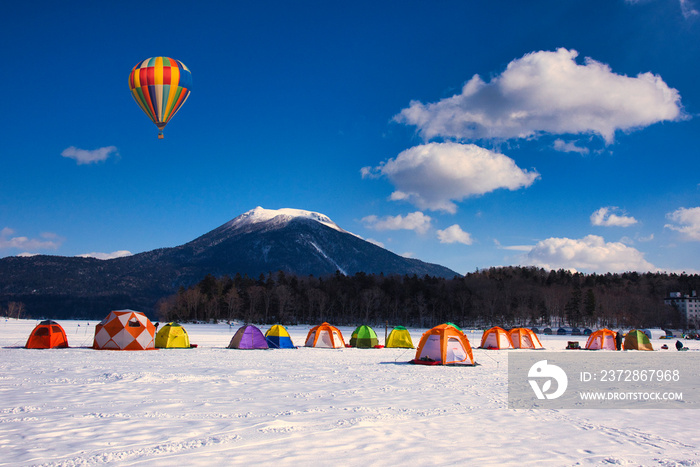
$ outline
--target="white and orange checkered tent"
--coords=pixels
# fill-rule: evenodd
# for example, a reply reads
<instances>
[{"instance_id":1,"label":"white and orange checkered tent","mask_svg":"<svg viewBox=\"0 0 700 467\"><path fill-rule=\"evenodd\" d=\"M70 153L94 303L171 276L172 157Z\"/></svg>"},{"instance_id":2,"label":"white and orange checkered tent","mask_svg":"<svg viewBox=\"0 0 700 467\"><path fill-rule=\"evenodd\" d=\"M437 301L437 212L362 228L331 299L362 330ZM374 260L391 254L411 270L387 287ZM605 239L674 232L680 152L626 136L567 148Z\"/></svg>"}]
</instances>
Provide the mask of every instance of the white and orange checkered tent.
<instances>
[{"instance_id":1,"label":"white and orange checkered tent","mask_svg":"<svg viewBox=\"0 0 700 467\"><path fill-rule=\"evenodd\" d=\"M130 310L120 310L116 311L111 311L109 315L95 327L95 335L93 345L93 349L102 350L151 350L155 349L154 341L155 335L155 327L151 321L141 312Z\"/></svg>"}]
</instances>

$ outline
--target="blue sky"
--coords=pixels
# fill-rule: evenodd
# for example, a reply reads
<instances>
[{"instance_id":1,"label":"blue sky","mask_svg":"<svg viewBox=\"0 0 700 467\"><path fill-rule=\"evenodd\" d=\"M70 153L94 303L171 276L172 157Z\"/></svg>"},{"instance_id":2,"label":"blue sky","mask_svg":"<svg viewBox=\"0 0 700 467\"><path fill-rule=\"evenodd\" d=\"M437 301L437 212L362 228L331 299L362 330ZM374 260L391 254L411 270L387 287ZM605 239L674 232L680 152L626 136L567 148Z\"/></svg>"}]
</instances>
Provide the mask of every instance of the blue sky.
<instances>
[{"instance_id":1,"label":"blue sky","mask_svg":"<svg viewBox=\"0 0 700 467\"><path fill-rule=\"evenodd\" d=\"M527 265L592 272L648 271L700 271L700 121L700 2L693 0L500 1L443 1L315 2L13 2L5 6L0 22L3 97L0 187L0 256L36 254L115 256L182 244L257 206L273 209L289 207L325 213L342 227L399 254L445 265L461 273L492 266ZM126 79L134 64L158 54L182 60L192 72L193 88L188 101L166 127L164 140L131 98Z\"/></svg>"}]
</instances>

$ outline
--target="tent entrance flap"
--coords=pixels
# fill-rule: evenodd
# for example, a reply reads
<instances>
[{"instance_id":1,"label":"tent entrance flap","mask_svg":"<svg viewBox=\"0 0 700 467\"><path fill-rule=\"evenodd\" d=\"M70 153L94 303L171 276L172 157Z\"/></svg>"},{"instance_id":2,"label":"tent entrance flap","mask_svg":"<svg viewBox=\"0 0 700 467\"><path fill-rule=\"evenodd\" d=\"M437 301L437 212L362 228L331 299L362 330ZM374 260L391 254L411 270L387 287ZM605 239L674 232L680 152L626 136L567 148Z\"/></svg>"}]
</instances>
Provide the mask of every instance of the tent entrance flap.
<instances>
[{"instance_id":1,"label":"tent entrance flap","mask_svg":"<svg viewBox=\"0 0 700 467\"><path fill-rule=\"evenodd\" d=\"M462 362L465 361L467 357L466 352L460 341L456 338L450 337L448 340L446 350L446 363Z\"/></svg>"},{"instance_id":2,"label":"tent entrance flap","mask_svg":"<svg viewBox=\"0 0 700 467\"><path fill-rule=\"evenodd\" d=\"M439 335L431 335L427 339L419 356L419 359L423 359L427 358L431 360L442 361L441 355L441 351L440 342L441 340Z\"/></svg>"}]
</instances>

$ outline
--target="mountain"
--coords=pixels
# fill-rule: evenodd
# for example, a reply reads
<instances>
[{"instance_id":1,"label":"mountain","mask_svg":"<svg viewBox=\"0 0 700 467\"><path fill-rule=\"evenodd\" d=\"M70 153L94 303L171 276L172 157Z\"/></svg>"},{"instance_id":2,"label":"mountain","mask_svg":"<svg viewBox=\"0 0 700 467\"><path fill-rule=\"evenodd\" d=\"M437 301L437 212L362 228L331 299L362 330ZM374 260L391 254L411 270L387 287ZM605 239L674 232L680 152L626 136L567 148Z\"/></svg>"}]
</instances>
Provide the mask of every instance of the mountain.
<instances>
[{"instance_id":1,"label":"mountain","mask_svg":"<svg viewBox=\"0 0 700 467\"><path fill-rule=\"evenodd\" d=\"M281 271L289 274L323 276L340 272L347 275L363 272L369 274L434 276L451 278L459 274L445 267L399 256L344 230L323 214L295 209L270 210L258 207L181 246L159 249L130 256L107 260L90 258L53 256L9 257L0 259L0 306L7 307L8 302L23 302L30 316L100 318L110 309L131 308L152 312L158 299L173 293L180 287L195 284L208 274L216 276L246 274L250 277Z\"/></svg>"}]
</instances>

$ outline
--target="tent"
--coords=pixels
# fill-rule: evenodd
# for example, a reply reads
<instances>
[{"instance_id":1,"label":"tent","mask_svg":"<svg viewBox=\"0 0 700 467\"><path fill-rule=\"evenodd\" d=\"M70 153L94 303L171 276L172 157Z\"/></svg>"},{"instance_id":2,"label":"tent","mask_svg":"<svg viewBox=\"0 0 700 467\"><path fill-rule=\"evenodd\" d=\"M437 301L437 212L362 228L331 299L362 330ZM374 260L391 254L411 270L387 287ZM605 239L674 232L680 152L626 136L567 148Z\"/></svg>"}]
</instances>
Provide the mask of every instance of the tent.
<instances>
[{"instance_id":1,"label":"tent","mask_svg":"<svg viewBox=\"0 0 700 467\"><path fill-rule=\"evenodd\" d=\"M656 328L653 328L649 329L643 329L642 331L646 334L649 339L653 339L664 338L666 337L666 331Z\"/></svg>"},{"instance_id":2,"label":"tent","mask_svg":"<svg viewBox=\"0 0 700 467\"><path fill-rule=\"evenodd\" d=\"M639 330L631 330L625 337L623 346L624 350L645 350L652 351L653 349L652 345L649 339L643 331Z\"/></svg>"},{"instance_id":3,"label":"tent","mask_svg":"<svg viewBox=\"0 0 700 467\"><path fill-rule=\"evenodd\" d=\"M67 348L68 346L67 338L64 330L59 324L51 320L46 320L40 322L32 331L25 346L26 348L35 349L63 348Z\"/></svg>"},{"instance_id":4,"label":"tent","mask_svg":"<svg viewBox=\"0 0 700 467\"><path fill-rule=\"evenodd\" d=\"M276 349L292 349L296 348L293 343L289 334L285 327L278 325L273 325L265 334L266 340L269 348Z\"/></svg>"},{"instance_id":5,"label":"tent","mask_svg":"<svg viewBox=\"0 0 700 467\"><path fill-rule=\"evenodd\" d=\"M385 347L390 348L414 348L410 333L405 327L401 326L396 326L389 334L387 338L385 343Z\"/></svg>"},{"instance_id":6,"label":"tent","mask_svg":"<svg viewBox=\"0 0 700 467\"><path fill-rule=\"evenodd\" d=\"M189 337L185 329L180 324L173 322L169 322L157 332L155 340L155 348L190 348L190 344Z\"/></svg>"},{"instance_id":7,"label":"tent","mask_svg":"<svg viewBox=\"0 0 700 467\"><path fill-rule=\"evenodd\" d=\"M265 337L261 331L255 325L245 325L240 328L236 332L229 343L228 348L237 349L267 349L269 348Z\"/></svg>"},{"instance_id":8,"label":"tent","mask_svg":"<svg viewBox=\"0 0 700 467\"><path fill-rule=\"evenodd\" d=\"M154 350L155 327L151 321L141 312L130 310L113 311L96 326L93 344L93 348L97 350Z\"/></svg>"},{"instance_id":9,"label":"tent","mask_svg":"<svg viewBox=\"0 0 700 467\"><path fill-rule=\"evenodd\" d=\"M444 323L444 324L455 327L457 329L460 331L462 331L462 329L460 327L453 323L448 321L449 322Z\"/></svg>"},{"instance_id":10,"label":"tent","mask_svg":"<svg viewBox=\"0 0 700 467\"><path fill-rule=\"evenodd\" d=\"M365 325L361 325L356 328L351 335L350 344L351 347L364 348L373 348L378 345L378 339L376 334L374 330L369 326Z\"/></svg>"},{"instance_id":11,"label":"tent","mask_svg":"<svg viewBox=\"0 0 700 467\"><path fill-rule=\"evenodd\" d=\"M583 335L585 336L589 336L594 332L591 329L587 328L585 328L583 332Z\"/></svg>"},{"instance_id":12,"label":"tent","mask_svg":"<svg viewBox=\"0 0 700 467\"><path fill-rule=\"evenodd\" d=\"M557 335L567 335L567 330L564 328L560 327L557 331Z\"/></svg>"},{"instance_id":13,"label":"tent","mask_svg":"<svg viewBox=\"0 0 700 467\"><path fill-rule=\"evenodd\" d=\"M552 329L548 327L544 329L543 332L546 335L552 335L553 333Z\"/></svg>"},{"instance_id":14,"label":"tent","mask_svg":"<svg viewBox=\"0 0 700 467\"><path fill-rule=\"evenodd\" d=\"M415 357L410 363L432 365L474 365L475 363L469 341L466 335L462 332L454 327L447 324L442 324L427 331L423 334L419 343Z\"/></svg>"},{"instance_id":15,"label":"tent","mask_svg":"<svg viewBox=\"0 0 700 467\"><path fill-rule=\"evenodd\" d=\"M584 349L591 350L617 350L616 345L616 332L608 329L601 329L594 332L589 336Z\"/></svg>"},{"instance_id":16,"label":"tent","mask_svg":"<svg viewBox=\"0 0 700 467\"><path fill-rule=\"evenodd\" d=\"M538 337L532 330L525 328L514 328L507 332L513 347L513 348L526 349L544 349Z\"/></svg>"},{"instance_id":17,"label":"tent","mask_svg":"<svg viewBox=\"0 0 700 467\"><path fill-rule=\"evenodd\" d=\"M494 327L487 330L482 334L482 336L480 348L487 349L509 349L513 348L513 344L511 341L507 331L499 327Z\"/></svg>"},{"instance_id":18,"label":"tent","mask_svg":"<svg viewBox=\"0 0 700 467\"><path fill-rule=\"evenodd\" d=\"M312 328L307 335L305 346L308 347L331 348L342 348L346 346L341 332L335 327L326 322L323 323Z\"/></svg>"}]
</instances>

